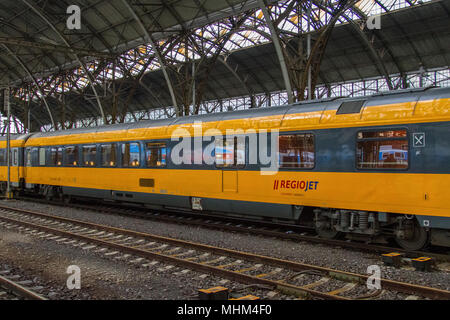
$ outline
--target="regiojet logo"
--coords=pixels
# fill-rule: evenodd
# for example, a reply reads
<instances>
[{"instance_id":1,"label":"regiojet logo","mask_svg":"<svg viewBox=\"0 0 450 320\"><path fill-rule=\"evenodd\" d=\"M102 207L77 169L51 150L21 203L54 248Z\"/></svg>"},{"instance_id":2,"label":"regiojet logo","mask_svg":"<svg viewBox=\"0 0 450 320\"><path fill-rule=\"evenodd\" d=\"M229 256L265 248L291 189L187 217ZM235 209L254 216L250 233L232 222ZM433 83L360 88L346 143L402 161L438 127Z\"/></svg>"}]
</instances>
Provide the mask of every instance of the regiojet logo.
<instances>
[{"instance_id":1,"label":"regiojet logo","mask_svg":"<svg viewBox=\"0 0 450 320\"><path fill-rule=\"evenodd\" d=\"M276 179L275 181L274 179L273 189L276 190L288 189L295 190L300 190L306 192L312 190L317 190L319 182L320 181L310 181L304 180L300 181L296 180L280 180Z\"/></svg>"}]
</instances>

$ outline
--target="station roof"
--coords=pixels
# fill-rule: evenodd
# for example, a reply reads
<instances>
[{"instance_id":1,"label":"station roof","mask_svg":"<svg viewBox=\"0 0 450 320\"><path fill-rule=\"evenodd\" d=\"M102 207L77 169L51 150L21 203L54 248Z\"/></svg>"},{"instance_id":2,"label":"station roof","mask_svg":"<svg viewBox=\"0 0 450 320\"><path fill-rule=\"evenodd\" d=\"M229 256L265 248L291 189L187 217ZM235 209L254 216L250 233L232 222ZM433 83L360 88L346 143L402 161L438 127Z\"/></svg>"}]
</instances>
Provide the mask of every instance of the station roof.
<instances>
[{"instance_id":1,"label":"station roof","mask_svg":"<svg viewBox=\"0 0 450 320\"><path fill-rule=\"evenodd\" d=\"M164 38L171 34L198 27L231 15L253 8L256 4L257 0L236 0L216 1L194 0L139 1L123 0L84 0L80 1L64 0L1 0L0 5L0 83L5 83L30 77L30 73L36 78L62 69L78 66L77 57L83 60L95 58L110 58L129 49L134 48L145 42L140 26L133 16L131 10L136 14L155 40ZM67 28L67 22L73 11L67 12L67 8L77 2L81 10L81 30L71 30Z\"/></svg>"},{"instance_id":2,"label":"station roof","mask_svg":"<svg viewBox=\"0 0 450 320\"><path fill-rule=\"evenodd\" d=\"M68 0L49 1L29 0L2 0L0 6L0 84L8 82L19 86L31 83L44 85L41 79L69 70L80 72L94 60L97 66L111 60L119 54L147 43L149 34L155 42L163 41L172 35L187 34L191 31L228 17L235 16L258 8L258 0L229 0L223 1L189 0L156 1L126 0L78 0L82 9L82 30L66 30L67 15L66 10L74 1ZM358 14L342 18L333 30L321 64L318 83L328 85L333 83L412 72L450 66L450 56L450 2L437 0L420 4L406 0L411 6L387 9L377 0L373 0L381 9L381 30L365 31ZM279 63L273 44L269 41L255 41L253 45L225 50L210 72L203 99L212 100L285 90ZM163 71L156 62L142 77L141 83L135 90L128 107L131 112L173 105L164 77ZM87 95L85 91L77 89L66 93L64 98L80 119L99 115L92 97ZM33 115L43 126L51 121L39 98L44 92L49 97L56 91L50 80L48 86L31 99ZM50 97L48 103L51 110L61 110L60 102ZM23 112L23 105L13 104L13 112L19 115ZM298 38L293 37L289 41L294 48L298 44ZM320 29L319 25L316 31L311 32L312 38L317 39ZM127 82L126 78L116 80L118 86ZM290 1L269 1L269 4L287 3ZM102 80L96 80L96 87L102 87ZM362 12L356 5L354 12ZM148 31L142 32L141 23ZM123 100L128 95L124 89ZM295 16L285 17L292 20Z\"/></svg>"},{"instance_id":3,"label":"station roof","mask_svg":"<svg viewBox=\"0 0 450 320\"><path fill-rule=\"evenodd\" d=\"M436 68L450 66L450 1L439 1L384 14L381 18L381 29L371 34L367 38L358 31L360 24L346 23L335 26L325 52L320 69L318 84L329 84L377 77L381 76L414 72L422 68L426 70ZM285 89L276 52L271 42L235 51L226 56L228 65L239 74L241 79L245 79L246 87L239 82L226 65L220 63L216 64L210 77L206 99L213 100L239 96L245 96L251 93L265 93L281 91ZM142 88L139 93L140 97L136 102L136 108L144 107L141 103L155 106L159 104L170 105L170 97L164 86L164 79L161 69L147 74L143 80L153 91L161 93L157 101ZM379 52L380 60L370 52L369 45ZM298 40L292 38L293 46L297 45ZM312 38L317 37L318 31L312 33Z\"/></svg>"}]
</instances>

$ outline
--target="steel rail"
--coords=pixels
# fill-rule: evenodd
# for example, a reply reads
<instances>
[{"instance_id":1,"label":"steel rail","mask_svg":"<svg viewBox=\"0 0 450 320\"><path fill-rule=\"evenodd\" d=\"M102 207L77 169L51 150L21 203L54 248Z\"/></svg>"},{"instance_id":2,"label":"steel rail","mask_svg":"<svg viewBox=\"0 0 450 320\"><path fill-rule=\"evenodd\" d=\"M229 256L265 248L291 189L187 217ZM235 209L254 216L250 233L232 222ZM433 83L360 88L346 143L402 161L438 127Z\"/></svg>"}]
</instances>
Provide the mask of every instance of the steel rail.
<instances>
[{"instance_id":1,"label":"steel rail","mask_svg":"<svg viewBox=\"0 0 450 320\"><path fill-rule=\"evenodd\" d=\"M178 258L137 248L95 238L53 228L1 216L0 219L10 223L17 224L31 228L38 229L53 234L77 239L115 249L142 257L154 259L190 268L197 271L207 272L227 278L231 280L248 284L261 284L271 286L281 291L298 293L309 296L332 300L350 300L349 298L325 293L305 288L300 287L286 283L256 277L212 266ZM110 230L108 227L106 230Z\"/></svg>"},{"instance_id":2,"label":"steel rail","mask_svg":"<svg viewBox=\"0 0 450 320\"><path fill-rule=\"evenodd\" d=\"M252 224L258 226L284 229L285 231L280 231L255 228L250 228L247 226L237 226L225 224L210 223L205 221L187 221L160 215L156 216L150 216L139 213L139 216L134 213L124 212L119 209L115 212L108 208L108 210L99 208L98 209L93 206L84 206L78 204L74 206L83 209L88 209L112 214L116 213L120 215L132 216L172 223L186 223L217 230L238 232L277 238L329 245L342 247L364 251L370 251L380 253L390 253L394 251L409 257L419 257L424 256L431 257L439 261L450 262L450 255L423 251L412 251L396 247L385 246L373 244L368 244L364 242L357 242L334 239L328 239L309 235L303 235L296 233L287 233L285 232L295 230L299 231L310 232L314 231L314 228L283 223L277 223L238 218L200 214L193 214L189 212L182 212L183 215L188 215L192 217L199 218L206 220L211 219L211 220L222 221L244 224ZM168 211L161 211L166 214L180 214L180 212Z\"/></svg>"},{"instance_id":3,"label":"steel rail","mask_svg":"<svg viewBox=\"0 0 450 320\"><path fill-rule=\"evenodd\" d=\"M90 210L110 214L115 214L141 218L172 223L185 223L217 230L237 232L298 241L302 241L342 247L364 251L370 251L378 253L389 253L394 251L414 258L425 256L433 258L438 261L446 262L450 262L450 255L424 251L411 251L400 248L380 245L334 239L327 239L309 235L303 235L296 233L286 233L286 231L300 231L311 232L314 228L283 223L279 223L239 218L205 214L200 214L184 211L164 210L163 213L168 215L172 214L189 216L189 217L202 219L206 221L184 220L162 215L149 215L142 212L142 208L132 207L108 208L97 207L92 205L83 205L81 204L69 205L56 202L52 202L51 205L66 206L79 209ZM206 222L207 219L211 220L244 224L252 224L260 227L279 228L286 230L280 231L255 228L250 228L247 226L240 226L230 225L223 223L219 224ZM31 199L32 202L49 203L38 199ZM21 198L24 200L31 200L28 198ZM128 212L131 208L134 212Z\"/></svg>"},{"instance_id":4,"label":"steel rail","mask_svg":"<svg viewBox=\"0 0 450 320\"><path fill-rule=\"evenodd\" d=\"M22 297L26 299L33 300L47 300L47 299L40 295L28 289L9 279L2 276L0 276L0 287L2 287L13 292L13 293Z\"/></svg>"},{"instance_id":5,"label":"steel rail","mask_svg":"<svg viewBox=\"0 0 450 320\"><path fill-rule=\"evenodd\" d=\"M234 257L244 259L248 261L264 263L264 264L288 268L295 271L314 270L322 272L334 278L348 280L356 282L363 283L368 280L369 276L365 275L297 262L223 248L155 235L136 231L91 223L74 219L53 216L43 213L33 211L0 206L0 208L39 217L82 226L100 230L124 234L130 236L163 242L171 244ZM11 223L21 224L33 228L37 228L50 233L68 236L93 243L129 252L136 255L151 258L189 267L195 270L210 272L220 275L233 280L241 281L247 283L256 283L274 286L278 288L299 292L303 292L308 295L329 299L349 299L344 297L331 295L277 281L263 279L243 274L169 256L102 240L90 237L18 220L2 216L0 218ZM389 289L409 294L413 294L435 299L445 299L450 300L450 291L391 280L385 279L380 279L381 285L384 289Z\"/></svg>"}]
</instances>

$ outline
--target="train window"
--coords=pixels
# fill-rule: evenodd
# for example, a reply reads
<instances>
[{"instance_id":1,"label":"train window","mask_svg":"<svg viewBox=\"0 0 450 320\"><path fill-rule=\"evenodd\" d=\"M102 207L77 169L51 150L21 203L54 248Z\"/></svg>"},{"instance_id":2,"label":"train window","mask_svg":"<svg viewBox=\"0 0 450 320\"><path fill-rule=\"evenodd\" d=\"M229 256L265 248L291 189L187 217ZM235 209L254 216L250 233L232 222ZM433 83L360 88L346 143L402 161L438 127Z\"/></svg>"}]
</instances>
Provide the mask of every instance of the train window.
<instances>
[{"instance_id":1,"label":"train window","mask_svg":"<svg viewBox=\"0 0 450 320\"><path fill-rule=\"evenodd\" d=\"M164 167L166 164L166 151L167 153L166 144L164 143L147 143L146 146L146 166L149 167Z\"/></svg>"},{"instance_id":2,"label":"train window","mask_svg":"<svg viewBox=\"0 0 450 320\"><path fill-rule=\"evenodd\" d=\"M314 134L294 134L290 135L283 135L279 136L279 168L305 168L310 169L314 167L315 159L315 149Z\"/></svg>"},{"instance_id":3,"label":"train window","mask_svg":"<svg viewBox=\"0 0 450 320\"><path fill-rule=\"evenodd\" d=\"M5 165L6 165L5 149L0 149L0 165L4 166Z\"/></svg>"},{"instance_id":4,"label":"train window","mask_svg":"<svg viewBox=\"0 0 450 320\"><path fill-rule=\"evenodd\" d=\"M25 151L25 165L29 167L32 166L32 153L31 148L26 148Z\"/></svg>"},{"instance_id":5,"label":"train window","mask_svg":"<svg viewBox=\"0 0 450 320\"><path fill-rule=\"evenodd\" d=\"M39 148L39 165L44 166L46 165L46 148Z\"/></svg>"},{"instance_id":6,"label":"train window","mask_svg":"<svg viewBox=\"0 0 450 320\"><path fill-rule=\"evenodd\" d=\"M18 150L19 149L15 148L13 149L12 150L12 165L14 166L18 166L19 161L18 154Z\"/></svg>"},{"instance_id":7,"label":"train window","mask_svg":"<svg viewBox=\"0 0 450 320\"><path fill-rule=\"evenodd\" d=\"M39 148L35 147L34 147L30 149L31 157L31 162L33 166L37 166L39 162L38 156Z\"/></svg>"},{"instance_id":8,"label":"train window","mask_svg":"<svg viewBox=\"0 0 450 320\"><path fill-rule=\"evenodd\" d=\"M62 153L63 149L60 147L51 147L50 150L50 161L51 165L57 166L61 166L62 164Z\"/></svg>"},{"instance_id":9,"label":"train window","mask_svg":"<svg viewBox=\"0 0 450 320\"><path fill-rule=\"evenodd\" d=\"M77 166L78 164L78 146L69 146L65 148L65 156L66 156L65 160L65 164L69 166Z\"/></svg>"},{"instance_id":10,"label":"train window","mask_svg":"<svg viewBox=\"0 0 450 320\"><path fill-rule=\"evenodd\" d=\"M215 139L215 158L217 167L245 167L245 137L243 136L241 137L236 137L224 139Z\"/></svg>"},{"instance_id":11,"label":"train window","mask_svg":"<svg viewBox=\"0 0 450 320\"><path fill-rule=\"evenodd\" d=\"M116 158L116 144L108 144L106 145L101 145L101 165L107 167L112 167L116 166L117 161Z\"/></svg>"},{"instance_id":12,"label":"train window","mask_svg":"<svg viewBox=\"0 0 450 320\"><path fill-rule=\"evenodd\" d=\"M121 145L122 163L122 167L139 167L140 152L140 148L139 143L124 143Z\"/></svg>"},{"instance_id":13,"label":"train window","mask_svg":"<svg viewBox=\"0 0 450 320\"><path fill-rule=\"evenodd\" d=\"M409 147L408 143L407 130L384 130L382 131L374 131L358 132L357 150L356 154L357 160L357 169L408 169L408 151Z\"/></svg>"},{"instance_id":14,"label":"train window","mask_svg":"<svg viewBox=\"0 0 450 320\"><path fill-rule=\"evenodd\" d=\"M91 167L96 165L96 145L91 145L87 146L82 146L82 162L84 166L88 166Z\"/></svg>"}]
</instances>

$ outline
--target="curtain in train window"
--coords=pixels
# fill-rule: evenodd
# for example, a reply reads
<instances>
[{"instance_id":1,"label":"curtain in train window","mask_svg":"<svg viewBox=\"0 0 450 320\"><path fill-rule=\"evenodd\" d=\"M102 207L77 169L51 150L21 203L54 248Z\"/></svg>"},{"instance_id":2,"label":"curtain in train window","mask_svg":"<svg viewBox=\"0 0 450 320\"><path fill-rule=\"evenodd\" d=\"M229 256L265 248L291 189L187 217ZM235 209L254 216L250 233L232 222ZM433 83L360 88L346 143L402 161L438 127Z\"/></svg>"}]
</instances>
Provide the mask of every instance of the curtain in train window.
<instances>
[{"instance_id":1,"label":"curtain in train window","mask_svg":"<svg viewBox=\"0 0 450 320\"><path fill-rule=\"evenodd\" d=\"M96 164L96 145L92 145L88 146L83 146L82 149L82 162L84 166L95 166Z\"/></svg>"},{"instance_id":2,"label":"curtain in train window","mask_svg":"<svg viewBox=\"0 0 450 320\"><path fill-rule=\"evenodd\" d=\"M291 135L283 135L279 136L279 168L314 168L315 158L314 138L313 134L293 134Z\"/></svg>"},{"instance_id":3,"label":"curtain in train window","mask_svg":"<svg viewBox=\"0 0 450 320\"><path fill-rule=\"evenodd\" d=\"M122 146L121 150L122 154L122 166L125 167L139 167L140 151L139 143L123 143Z\"/></svg>"},{"instance_id":4,"label":"curtain in train window","mask_svg":"<svg viewBox=\"0 0 450 320\"><path fill-rule=\"evenodd\" d=\"M30 148L26 148L25 151L25 164L27 167L32 166L32 149Z\"/></svg>"},{"instance_id":5,"label":"curtain in train window","mask_svg":"<svg viewBox=\"0 0 450 320\"><path fill-rule=\"evenodd\" d=\"M46 149L44 148L39 148L39 165L44 166L46 165Z\"/></svg>"},{"instance_id":6,"label":"curtain in train window","mask_svg":"<svg viewBox=\"0 0 450 320\"><path fill-rule=\"evenodd\" d=\"M57 166L61 166L62 164L62 148L60 147L51 147L50 150L50 159L51 165Z\"/></svg>"},{"instance_id":7,"label":"curtain in train window","mask_svg":"<svg viewBox=\"0 0 450 320\"><path fill-rule=\"evenodd\" d=\"M162 167L166 165L166 144L164 143L147 143L146 146L147 147L146 152L146 166L149 167Z\"/></svg>"},{"instance_id":8,"label":"curtain in train window","mask_svg":"<svg viewBox=\"0 0 450 320\"><path fill-rule=\"evenodd\" d=\"M12 154L12 165L14 166L18 166L19 162L18 148L15 148L11 150Z\"/></svg>"},{"instance_id":9,"label":"curtain in train window","mask_svg":"<svg viewBox=\"0 0 450 320\"><path fill-rule=\"evenodd\" d=\"M116 166L117 161L116 158L116 144L108 144L106 145L101 145L101 164L102 166L111 167Z\"/></svg>"},{"instance_id":10,"label":"curtain in train window","mask_svg":"<svg viewBox=\"0 0 450 320\"><path fill-rule=\"evenodd\" d=\"M39 148L35 147L34 147L30 149L31 157L31 165L33 166L37 166L39 163L38 155L39 151Z\"/></svg>"},{"instance_id":11,"label":"curtain in train window","mask_svg":"<svg viewBox=\"0 0 450 320\"><path fill-rule=\"evenodd\" d=\"M408 169L408 139L406 130L385 130L383 131L377 131L359 132L358 137L356 157L357 157L357 168L362 169Z\"/></svg>"},{"instance_id":12,"label":"curtain in train window","mask_svg":"<svg viewBox=\"0 0 450 320\"><path fill-rule=\"evenodd\" d=\"M245 151L245 136L240 137L236 137L228 138L224 139L216 138L215 143L215 158L217 167L244 167L246 162Z\"/></svg>"},{"instance_id":13,"label":"curtain in train window","mask_svg":"<svg viewBox=\"0 0 450 320\"><path fill-rule=\"evenodd\" d=\"M78 164L78 147L76 146L69 146L65 148L66 161L65 159L65 161L66 165L73 166L77 166Z\"/></svg>"}]
</instances>

